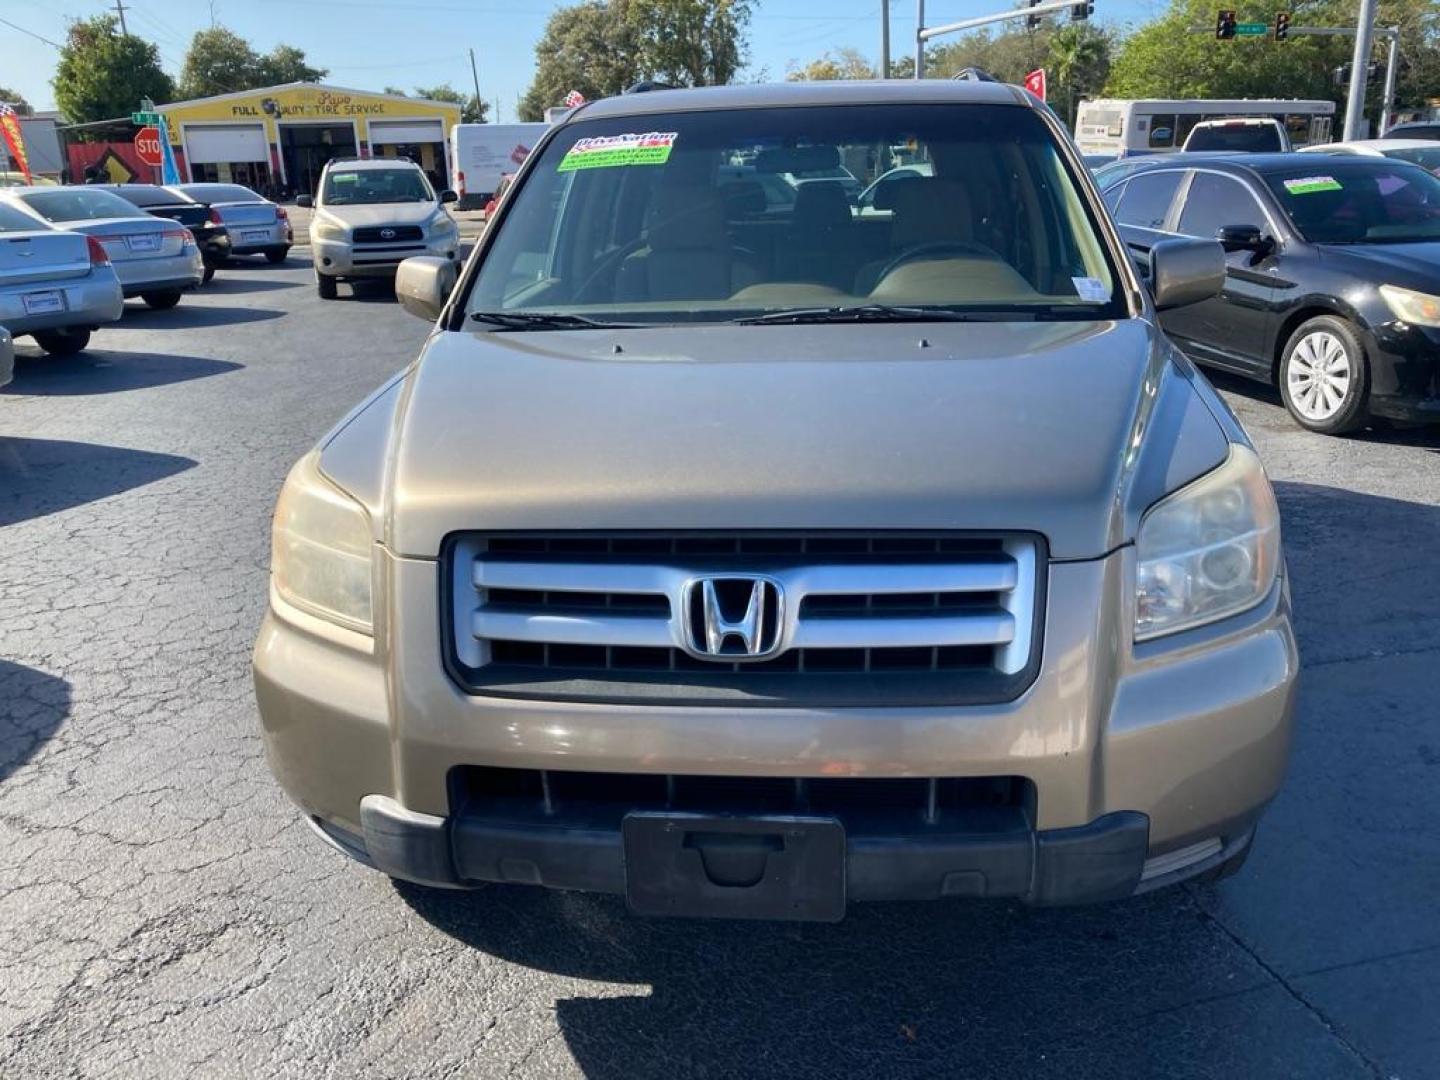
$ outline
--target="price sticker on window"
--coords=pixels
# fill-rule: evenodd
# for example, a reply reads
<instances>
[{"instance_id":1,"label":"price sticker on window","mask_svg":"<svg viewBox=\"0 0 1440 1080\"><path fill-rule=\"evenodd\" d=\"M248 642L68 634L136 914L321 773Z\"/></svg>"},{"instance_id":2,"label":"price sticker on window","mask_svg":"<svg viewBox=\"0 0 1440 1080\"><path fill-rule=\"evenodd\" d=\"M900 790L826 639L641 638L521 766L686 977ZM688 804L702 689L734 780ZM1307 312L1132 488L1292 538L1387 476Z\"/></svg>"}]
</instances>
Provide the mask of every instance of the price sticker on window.
<instances>
[{"instance_id":1,"label":"price sticker on window","mask_svg":"<svg viewBox=\"0 0 1440 1080\"><path fill-rule=\"evenodd\" d=\"M559 172L575 171L580 169L664 164L668 159L677 136L676 132L649 132L580 138L565 154L557 168Z\"/></svg>"}]
</instances>

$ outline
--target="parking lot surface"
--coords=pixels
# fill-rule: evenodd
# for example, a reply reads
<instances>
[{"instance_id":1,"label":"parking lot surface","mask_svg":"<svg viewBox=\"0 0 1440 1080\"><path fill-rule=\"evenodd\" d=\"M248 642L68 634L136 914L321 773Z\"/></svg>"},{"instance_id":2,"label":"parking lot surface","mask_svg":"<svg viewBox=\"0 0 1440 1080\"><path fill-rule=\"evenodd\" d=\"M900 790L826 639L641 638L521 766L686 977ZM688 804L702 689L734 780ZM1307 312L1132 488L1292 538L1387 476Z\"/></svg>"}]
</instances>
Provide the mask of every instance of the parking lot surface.
<instances>
[{"instance_id":1,"label":"parking lot surface","mask_svg":"<svg viewBox=\"0 0 1440 1080\"><path fill-rule=\"evenodd\" d=\"M48 360L23 341L15 382L0 393L0 944L0 1077L585 1076L599 1078L776 1076L1419 1077L1440 1075L1440 678L1440 431L1390 432L1334 441L1297 430L1272 393L1234 381L1219 383L1256 441L1279 490L1304 663L1295 755L1287 787L1261 827L1255 855L1239 878L1093 909L1035 911L1011 904L855 907L838 926L639 921L616 899L498 887L460 894L397 886L322 847L273 783L264 763L247 665L265 601L269 514L288 465L364 394L414 355L427 330L380 289L322 304L301 250L284 268L234 268L168 313L131 308L80 357Z\"/></svg>"}]
</instances>

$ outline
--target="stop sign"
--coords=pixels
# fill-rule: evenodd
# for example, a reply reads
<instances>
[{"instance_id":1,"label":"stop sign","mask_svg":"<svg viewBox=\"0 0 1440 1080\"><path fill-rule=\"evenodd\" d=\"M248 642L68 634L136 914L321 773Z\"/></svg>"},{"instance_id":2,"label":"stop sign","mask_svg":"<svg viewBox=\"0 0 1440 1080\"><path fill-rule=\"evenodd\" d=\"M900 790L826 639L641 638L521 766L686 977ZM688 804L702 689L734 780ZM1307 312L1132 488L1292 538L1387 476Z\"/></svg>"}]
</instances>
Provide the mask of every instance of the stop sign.
<instances>
[{"instance_id":1,"label":"stop sign","mask_svg":"<svg viewBox=\"0 0 1440 1080\"><path fill-rule=\"evenodd\" d=\"M141 129L134 137L134 146L137 156L143 164L154 167L159 167L162 163L161 137L158 128L154 126L148 126Z\"/></svg>"}]
</instances>

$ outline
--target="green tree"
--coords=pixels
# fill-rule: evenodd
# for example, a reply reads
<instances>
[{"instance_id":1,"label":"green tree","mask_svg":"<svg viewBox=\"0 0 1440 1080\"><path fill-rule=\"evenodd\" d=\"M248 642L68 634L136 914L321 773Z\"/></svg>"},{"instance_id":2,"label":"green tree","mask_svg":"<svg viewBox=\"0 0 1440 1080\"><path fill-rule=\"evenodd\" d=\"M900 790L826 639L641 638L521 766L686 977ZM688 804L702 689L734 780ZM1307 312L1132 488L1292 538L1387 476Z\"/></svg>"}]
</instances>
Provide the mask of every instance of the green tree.
<instances>
[{"instance_id":1,"label":"green tree","mask_svg":"<svg viewBox=\"0 0 1440 1080\"><path fill-rule=\"evenodd\" d=\"M19 92L0 85L0 103L10 104L18 114L23 116L32 114L33 110L27 100Z\"/></svg>"},{"instance_id":2,"label":"green tree","mask_svg":"<svg viewBox=\"0 0 1440 1080\"><path fill-rule=\"evenodd\" d=\"M1056 29L1050 38L1045 63L1053 107L1073 127L1079 101L1099 93L1108 77L1114 40L1112 34L1086 21L1069 23Z\"/></svg>"},{"instance_id":3,"label":"green tree","mask_svg":"<svg viewBox=\"0 0 1440 1080\"><path fill-rule=\"evenodd\" d=\"M731 82L744 64L747 46L746 33L751 15L751 0L627 0L625 16L639 43L641 60L648 76L667 83L688 86L721 85Z\"/></svg>"},{"instance_id":4,"label":"green tree","mask_svg":"<svg viewBox=\"0 0 1440 1080\"><path fill-rule=\"evenodd\" d=\"M798 67L792 62L787 71L786 81L826 81L868 79L876 78L876 71L865 56L853 48L842 48L833 53L828 51L819 58L802 67Z\"/></svg>"},{"instance_id":5,"label":"green tree","mask_svg":"<svg viewBox=\"0 0 1440 1080\"><path fill-rule=\"evenodd\" d=\"M627 0L584 0L584 2L559 9L551 15L536 49L536 73L517 110L521 120L539 121L546 108L560 104L572 89L591 99L617 94L642 77L639 43L625 14Z\"/></svg>"},{"instance_id":6,"label":"green tree","mask_svg":"<svg viewBox=\"0 0 1440 1080\"><path fill-rule=\"evenodd\" d=\"M1052 22L1047 20L1035 29L1015 28L996 33L982 29L926 51L926 75L935 78L949 78L968 67L980 68L1001 81L1014 84L1020 83L1026 73L1044 65L1055 30Z\"/></svg>"},{"instance_id":7,"label":"green tree","mask_svg":"<svg viewBox=\"0 0 1440 1080\"><path fill-rule=\"evenodd\" d=\"M158 104L173 100L174 88L172 80L161 68L157 47L137 37L120 33L117 20L113 16L103 15L86 20L76 20L70 25L52 83L57 104L63 116L71 123L85 123L122 117L139 108L141 99L147 96Z\"/></svg>"},{"instance_id":8,"label":"green tree","mask_svg":"<svg viewBox=\"0 0 1440 1080\"><path fill-rule=\"evenodd\" d=\"M408 96L404 89L392 86L385 86L382 91L384 94L403 97Z\"/></svg>"},{"instance_id":9,"label":"green tree","mask_svg":"<svg viewBox=\"0 0 1440 1080\"><path fill-rule=\"evenodd\" d=\"M416 87L414 92L416 97L450 103L460 104L462 108L461 120L465 123L485 123L489 104L473 95L468 95L456 90L447 82L430 88Z\"/></svg>"},{"instance_id":10,"label":"green tree","mask_svg":"<svg viewBox=\"0 0 1440 1080\"><path fill-rule=\"evenodd\" d=\"M259 55L247 40L223 26L214 26L195 33L186 54L179 84L179 93L185 100L294 82L315 82L328 74L328 70L307 65L304 50L286 45L277 45L269 54Z\"/></svg>"}]
</instances>

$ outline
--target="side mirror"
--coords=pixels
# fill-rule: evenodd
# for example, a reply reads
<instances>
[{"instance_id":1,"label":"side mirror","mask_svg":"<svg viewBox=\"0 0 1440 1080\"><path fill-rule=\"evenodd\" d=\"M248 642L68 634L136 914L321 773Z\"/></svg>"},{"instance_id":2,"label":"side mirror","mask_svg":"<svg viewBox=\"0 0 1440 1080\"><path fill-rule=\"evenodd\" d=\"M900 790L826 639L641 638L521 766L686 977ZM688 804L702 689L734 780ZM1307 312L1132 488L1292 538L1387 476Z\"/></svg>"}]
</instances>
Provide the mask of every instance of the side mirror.
<instances>
[{"instance_id":1,"label":"side mirror","mask_svg":"<svg viewBox=\"0 0 1440 1080\"><path fill-rule=\"evenodd\" d=\"M433 322L438 318L457 280L457 271L452 260L435 256L414 256L401 261L397 270L395 285L397 299L404 310L423 319Z\"/></svg>"},{"instance_id":2,"label":"side mirror","mask_svg":"<svg viewBox=\"0 0 1440 1080\"><path fill-rule=\"evenodd\" d=\"M442 204L454 203L458 201L458 194L452 190L446 189L440 193L439 199Z\"/></svg>"},{"instance_id":3,"label":"side mirror","mask_svg":"<svg viewBox=\"0 0 1440 1080\"><path fill-rule=\"evenodd\" d=\"M302 194L297 196L296 201L296 206L302 208L309 208L313 207L313 197L308 194Z\"/></svg>"},{"instance_id":4,"label":"side mirror","mask_svg":"<svg viewBox=\"0 0 1440 1080\"><path fill-rule=\"evenodd\" d=\"M1150 284L1154 304L1157 310L1170 310L1217 297L1224 287L1226 272L1224 250L1219 242L1194 239L1169 239L1158 242L1151 248L1149 256Z\"/></svg>"},{"instance_id":5,"label":"side mirror","mask_svg":"<svg viewBox=\"0 0 1440 1080\"><path fill-rule=\"evenodd\" d=\"M1266 254L1274 247L1273 241L1263 235L1259 227L1254 225L1223 225L1216 234L1221 246L1226 252L1249 251L1259 254Z\"/></svg>"}]
</instances>

